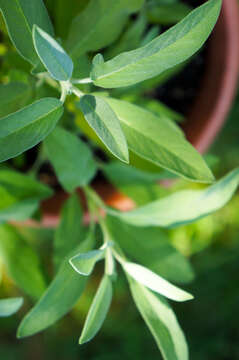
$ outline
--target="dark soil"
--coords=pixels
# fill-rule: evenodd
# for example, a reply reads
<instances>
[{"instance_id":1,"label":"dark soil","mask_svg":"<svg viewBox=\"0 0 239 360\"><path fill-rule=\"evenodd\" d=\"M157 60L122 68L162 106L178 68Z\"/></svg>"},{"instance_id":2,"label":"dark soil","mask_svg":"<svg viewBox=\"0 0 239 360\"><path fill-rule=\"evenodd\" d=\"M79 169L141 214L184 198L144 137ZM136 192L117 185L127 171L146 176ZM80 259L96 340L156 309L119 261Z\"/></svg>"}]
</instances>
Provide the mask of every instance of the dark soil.
<instances>
[{"instance_id":1,"label":"dark soil","mask_svg":"<svg viewBox=\"0 0 239 360\"><path fill-rule=\"evenodd\" d=\"M188 113L198 93L204 73L206 64L207 56L207 47L208 42L206 42L204 46L191 60L183 69L179 74L175 75L168 81L164 84L156 89L156 98L171 108L186 116ZM193 7L196 7L202 4L205 1L185 0L183 2Z\"/></svg>"},{"instance_id":2,"label":"dark soil","mask_svg":"<svg viewBox=\"0 0 239 360\"><path fill-rule=\"evenodd\" d=\"M175 75L168 81L164 84L156 89L156 95L157 99L176 111L186 116L188 113L197 95L200 88L202 78L204 74L207 56L207 44L205 44L204 48L198 53L192 59L179 74Z\"/></svg>"}]
</instances>

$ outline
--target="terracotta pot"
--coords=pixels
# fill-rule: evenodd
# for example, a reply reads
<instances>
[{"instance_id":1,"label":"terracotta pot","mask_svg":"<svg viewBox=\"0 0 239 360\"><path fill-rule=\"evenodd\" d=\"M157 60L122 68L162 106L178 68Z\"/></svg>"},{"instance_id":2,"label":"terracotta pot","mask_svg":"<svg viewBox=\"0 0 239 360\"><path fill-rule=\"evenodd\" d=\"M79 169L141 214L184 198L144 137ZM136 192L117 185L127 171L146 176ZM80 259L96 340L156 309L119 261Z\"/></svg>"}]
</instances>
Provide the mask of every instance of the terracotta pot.
<instances>
[{"instance_id":1,"label":"terracotta pot","mask_svg":"<svg viewBox=\"0 0 239 360\"><path fill-rule=\"evenodd\" d=\"M237 82L239 71L239 9L237 0L224 0L220 16L216 26L209 40L209 48L206 72L203 79L199 93L186 122L183 128L189 141L201 152L205 152L209 147L225 122L236 92ZM134 205L133 201L123 195L118 193L111 185L100 183L96 185L96 189L105 202L114 207L120 210L125 211L132 209ZM52 198L42 203L43 217L41 226L56 226L59 220L58 214L63 203L68 196L63 192L57 194Z\"/></svg>"},{"instance_id":2,"label":"terracotta pot","mask_svg":"<svg viewBox=\"0 0 239 360\"><path fill-rule=\"evenodd\" d=\"M206 72L202 81L201 89L194 104L186 122L183 128L186 134L187 139L193 144L198 151L202 153L206 151L210 146L222 127L225 121L232 104L236 92L239 70L239 9L238 0L223 0L222 10L219 19L209 40L209 48Z\"/></svg>"}]
</instances>

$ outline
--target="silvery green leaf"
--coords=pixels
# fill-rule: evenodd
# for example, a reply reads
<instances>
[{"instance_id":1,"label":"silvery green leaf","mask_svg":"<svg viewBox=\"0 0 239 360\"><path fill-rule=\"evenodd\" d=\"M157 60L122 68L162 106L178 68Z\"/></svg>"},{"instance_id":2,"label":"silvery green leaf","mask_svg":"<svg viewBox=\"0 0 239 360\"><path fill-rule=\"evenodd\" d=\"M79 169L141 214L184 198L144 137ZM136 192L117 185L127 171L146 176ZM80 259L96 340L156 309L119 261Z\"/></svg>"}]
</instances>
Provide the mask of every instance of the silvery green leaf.
<instances>
[{"instance_id":1,"label":"silvery green leaf","mask_svg":"<svg viewBox=\"0 0 239 360\"><path fill-rule=\"evenodd\" d=\"M78 187L86 185L91 181L95 174L97 169L90 147L74 134L60 127L56 127L56 129L45 139L44 144L48 157L53 166L60 183L66 191L71 193Z\"/></svg>"},{"instance_id":2,"label":"silvery green leaf","mask_svg":"<svg viewBox=\"0 0 239 360\"><path fill-rule=\"evenodd\" d=\"M115 99L107 97L104 99L112 108L120 121L121 126L127 140L129 150L140 157L154 164L192 181L205 182L212 182L214 178L210 170L201 156L183 136L173 123L166 118L157 116L150 112L144 109L125 101Z\"/></svg>"},{"instance_id":3,"label":"silvery green leaf","mask_svg":"<svg viewBox=\"0 0 239 360\"><path fill-rule=\"evenodd\" d=\"M100 329L105 319L109 309L111 303L112 297L112 284L110 278L106 274L102 280L96 294L94 298L85 322L79 342L81 344L90 341L96 334Z\"/></svg>"},{"instance_id":4,"label":"silvery green leaf","mask_svg":"<svg viewBox=\"0 0 239 360\"><path fill-rule=\"evenodd\" d=\"M12 315L18 311L22 305L23 303L23 299L21 298L10 298L6 299L0 299L0 317L7 317Z\"/></svg>"},{"instance_id":5,"label":"silvery green leaf","mask_svg":"<svg viewBox=\"0 0 239 360\"><path fill-rule=\"evenodd\" d=\"M36 253L17 229L10 225L5 224L0 226L0 248L1 258L8 274L14 281L19 288L32 298L36 300L42 295L46 288L46 281L38 254Z\"/></svg>"},{"instance_id":6,"label":"silvery green leaf","mask_svg":"<svg viewBox=\"0 0 239 360\"><path fill-rule=\"evenodd\" d=\"M33 41L36 52L50 74L53 78L59 81L66 81L70 79L72 75L73 69L73 63L71 59L64 50L59 44L59 43L55 41L53 37L52 37L38 26L34 25L33 30Z\"/></svg>"},{"instance_id":7,"label":"silvery green leaf","mask_svg":"<svg viewBox=\"0 0 239 360\"><path fill-rule=\"evenodd\" d=\"M83 54L89 51L96 51L105 47L117 39L126 23L128 18L128 15L140 9L143 4L144 0L119 0L115 1L109 0L91 0L86 8L73 20L67 41L67 49L74 58Z\"/></svg>"},{"instance_id":8,"label":"silvery green leaf","mask_svg":"<svg viewBox=\"0 0 239 360\"><path fill-rule=\"evenodd\" d=\"M0 161L4 161L16 156L38 144L41 141L53 130L63 112L62 102L55 98L44 98L31 104L18 111L0 119Z\"/></svg>"},{"instance_id":9,"label":"silvery green leaf","mask_svg":"<svg viewBox=\"0 0 239 360\"><path fill-rule=\"evenodd\" d=\"M136 226L151 226L170 227L177 226L193 222L218 210L224 206L231 198L237 189L239 182L239 169L237 168L211 186L202 190L182 190L162 199L157 200L153 202L126 213L119 213L113 210L112 215L120 217L123 221Z\"/></svg>"},{"instance_id":10,"label":"silvery green leaf","mask_svg":"<svg viewBox=\"0 0 239 360\"><path fill-rule=\"evenodd\" d=\"M94 268L96 262L104 258L105 250L98 249L100 250L93 250L89 252L85 253L81 253L76 255L70 259L70 263L74 270L78 273L85 276L89 276L92 272Z\"/></svg>"},{"instance_id":11,"label":"silvery green leaf","mask_svg":"<svg viewBox=\"0 0 239 360\"><path fill-rule=\"evenodd\" d=\"M2 11L8 30L11 39L16 48L21 55L33 65L35 66L39 63L39 59L35 51L32 38L32 29L34 24L36 24L46 31L52 35L54 34L53 27L44 4L43 0L0 0L0 10Z\"/></svg>"},{"instance_id":12,"label":"silvery green leaf","mask_svg":"<svg viewBox=\"0 0 239 360\"><path fill-rule=\"evenodd\" d=\"M80 201L78 193L73 193L65 202L62 208L60 218L60 223L55 231L54 238L54 255L53 259L54 261L55 269L58 269L62 262L65 258L73 249L77 247L79 240L88 229L83 225L83 210Z\"/></svg>"},{"instance_id":13,"label":"silvery green leaf","mask_svg":"<svg viewBox=\"0 0 239 360\"><path fill-rule=\"evenodd\" d=\"M85 252L90 250L93 245L93 241L92 234L89 235L72 253L68 255L61 265L55 277L48 288L40 299L31 310L23 319L19 326L17 334L18 338L29 336L37 333L45 329L53 324L71 310L83 292L86 284L86 277L81 276L73 270L69 263L69 259L80 251Z\"/></svg>"},{"instance_id":14,"label":"silvery green leaf","mask_svg":"<svg viewBox=\"0 0 239 360\"><path fill-rule=\"evenodd\" d=\"M26 83L20 82L11 82L7 84L0 84L0 118L9 114L17 110L22 106L25 105L26 101L29 97L30 93L30 85L29 87Z\"/></svg>"},{"instance_id":15,"label":"silvery green leaf","mask_svg":"<svg viewBox=\"0 0 239 360\"><path fill-rule=\"evenodd\" d=\"M164 230L157 227L138 227L130 225L117 218L108 215L106 219L108 227L114 240L120 247L127 257L133 261L141 264L169 281L180 283L188 283L192 281L194 277L194 273L191 265L188 259L181 254L170 242L170 240L167 234Z\"/></svg>"},{"instance_id":16,"label":"silvery green leaf","mask_svg":"<svg viewBox=\"0 0 239 360\"><path fill-rule=\"evenodd\" d=\"M172 300L181 302L193 299L193 296L185 291L173 285L166 280L161 277L145 267L141 265L135 263L129 262L123 262L122 265L125 271L135 280L141 284L158 293Z\"/></svg>"},{"instance_id":17,"label":"silvery green leaf","mask_svg":"<svg viewBox=\"0 0 239 360\"><path fill-rule=\"evenodd\" d=\"M123 132L121 128L120 122L117 116L111 107L108 103L105 98L98 96L89 95L85 95L80 98L79 106L84 115L85 119L108 149L110 152L121 160L125 162L129 161L128 149L126 140Z\"/></svg>"},{"instance_id":18,"label":"silvery green leaf","mask_svg":"<svg viewBox=\"0 0 239 360\"><path fill-rule=\"evenodd\" d=\"M194 54L203 44L207 39L213 28L217 20L220 11L222 0L210 0L193 11L179 23L143 47L139 48L135 50L123 53L108 61L101 64L93 64L91 77L95 85L107 88L114 88L132 85L142 81L156 76L184 61Z\"/></svg>"},{"instance_id":19,"label":"silvery green leaf","mask_svg":"<svg viewBox=\"0 0 239 360\"><path fill-rule=\"evenodd\" d=\"M186 340L173 311L165 299L159 295L152 292L132 279L129 278L130 287L134 301L137 307L161 351L164 360L188 360L188 350Z\"/></svg>"}]
</instances>

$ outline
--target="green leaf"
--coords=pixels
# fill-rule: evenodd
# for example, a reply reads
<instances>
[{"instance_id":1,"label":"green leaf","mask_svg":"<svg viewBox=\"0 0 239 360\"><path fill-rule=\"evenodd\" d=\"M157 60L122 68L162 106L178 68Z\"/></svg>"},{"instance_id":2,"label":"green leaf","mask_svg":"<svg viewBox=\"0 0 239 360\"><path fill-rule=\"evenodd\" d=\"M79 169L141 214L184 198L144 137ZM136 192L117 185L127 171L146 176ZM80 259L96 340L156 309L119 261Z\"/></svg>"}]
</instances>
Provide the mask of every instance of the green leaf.
<instances>
[{"instance_id":1,"label":"green leaf","mask_svg":"<svg viewBox=\"0 0 239 360\"><path fill-rule=\"evenodd\" d=\"M24 220L30 217L35 210L38 206L38 202L49 197L52 195L52 191L46 186L28 176L15 172L16 171L2 169L0 172L0 196L1 200L0 207L0 222L8 221L13 220Z\"/></svg>"},{"instance_id":2,"label":"green leaf","mask_svg":"<svg viewBox=\"0 0 239 360\"><path fill-rule=\"evenodd\" d=\"M221 0L210 0L193 11L179 23L149 43L145 46L132 51L123 53L112 59L104 63L98 64L93 63L91 77L95 85L107 88L114 88L131 85L156 76L184 61L194 54L203 44L207 39L213 28L217 20L221 6Z\"/></svg>"},{"instance_id":3,"label":"green leaf","mask_svg":"<svg viewBox=\"0 0 239 360\"><path fill-rule=\"evenodd\" d=\"M92 153L89 147L84 143L75 135L70 132L59 127L57 127L47 138L44 142L44 145L49 159L53 166L60 183L67 192L73 192L78 187L86 185L92 180L96 172L96 164L94 161Z\"/></svg>"},{"instance_id":4,"label":"green leaf","mask_svg":"<svg viewBox=\"0 0 239 360\"><path fill-rule=\"evenodd\" d=\"M113 57L125 51L129 51L134 49L138 47L140 45L140 41L147 24L146 23L146 19L143 13L137 19L131 22L127 29L123 34L120 39L107 50L104 54L105 58L108 59Z\"/></svg>"},{"instance_id":5,"label":"green leaf","mask_svg":"<svg viewBox=\"0 0 239 360\"><path fill-rule=\"evenodd\" d=\"M8 114L17 110L22 106L24 105L30 94L30 88L27 84L20 82L10 82L12 83L4 84L0 84L0 117L2 117L8 115Z\"/></svg>"},{"instance_id":6,"label":"green leaf","mask_svg":"<svg viewBox=\"0 0 239 360\"><path fill-rule=\"evenodd\" d=\"M147 32L143 38L141 42L141 45L142 47L146 45L155 38L159 35L160 31L159 27L158 26L154 26L150 28Z\"/></svg>"},{"instance_id":7,"label":"green leaf","mask_svg":"<svg viewBox=\"0 0 239 360\"><path fill-rule=\"evenodd\" d=\"M130 259L145 266L154 272L167 279L167 280L179 283L187 283L193 280L194 276L193 270L188 260L172 246L166 233L161 229L153 227L138 227L132 226L113 217L107 215L107 225L110 230L113 239Z\"/></svg>"},{"instance_id":8,"label":"green leaf","mask_svg":"<svg viewBox=\"0 0 239 360\"><path fill-rule=\"evenodd\" d=\"M121 129L119 120L117 116L105 99L99 96L85 95L80 99L79 106L84 115L85 119L108 149L113 154L121 160L125 162L129 161L128 149L124 134Z\"/></svg>"},{"instance_id":9,"label":"green leaf","mask_svg":"<svg viewBox=\"0 0 239 360\"><path fill-rule=\"evenodd\" d=\"M65 39L68 34L70 25L71 25L72 19L84 9L87 5L89 1L90 0L79 0L81 1L69 0L67 2L67 7L65 0L46 0L52 2L52 9L51 9L54 16L54 24L56 31L57 35L62 38Z\"/></svg>"},{"instance_id":10,"label":"green leaf","mask_svg":"<svg viewBox=\"0 0 239 360\"><path fill-rule=\"evenodd\" d=\"M71 59L64 50L49 34L44 31L38 26L34 25L33 30L33 41L35 49L39 57L52 77L57 80L62 81L66 81L70 79L72 75L73 69L73 63Z\"/></svg>"},{"instance_id":11,"label":"green leaf","mask_svg":"<svg viewBox=\"0 0 239 360\"><path fill-rule=\"evenodd\" d=\"M96 262L104 258L105 250L98 249L100 250L93 250L89 252L85 253L78 254L73 257L70 259L70 263L74 270L80 274L86 276L90 276L94 268Z\"/></svg>"},{"instance_id":12,"label":"green leaf","mask_svg":"<svg viewBox=\"0 0 239 360\"><path fill-rule=\"evenodd\" d=\"M17 334L18 338L29 336L37 333L45 329L53 324L71 310L82 294L84 290L87 278L79 275L72 268L69 263L69 258L80 251L84 252L88 251L92 248L93 244L92 234L89 234L88 238L73 251L71 255L68 255L60 267L56 276L46 291L38 302L24 318L19 326Z\"/></svg>"},{"instance_id":13,"label":"green leaf","mask_svg":"<svg viewBox=\"0 0 239 360\"><path fill-rule=\"evenodd\" d=\"M188 360L188 352L186 340L173 311L165 299L159 295L154 294L149 290L130 278L130 288L136 305L153 336L163 356L164 360Z\"/></svg>"},{"instance_id":14,"label":"green leaf","mask_svg":"<svg viewBox=\"0 0 239 360\"><path fill-rule=\"evenodd\" d=\"M174 24L180 21L186 16L189 14L192 9L190 6L184 3L180 2L178 2L170 4L160 4L160 1L159 3L149 7L147 14L149 21L152 23L165 25L165 26Z\"/></svg>"},{"instance_id":15,"label":"green leaf","mask_svg":"<svg viewBox=\"0 0 239 360\"><path fill-rule=\"evenodd\" d=\"M19 298L12 298L4 299L0 299L0 317L7 317L12 315L18 311L22 305L23 303L23 299L18 297Z\"/></svg>"},{"instance_id":16,"label":"green leaf","mask_svg":"<svg viewBox=\"0 0 239 360\"><path fill-rule=\"evenodd\" d=\"M66 256L68 254L76 247L82 235L85 231L85 227L83 225L83 211L80 203L78 194L74 194L65 202L61 212L60 223L58 227L55 232L54 241L54 255L53 259L54 261L55 269L57 269Z\"/></svg>"},{"instance_id":17,"label":"green leaf","mask_svg":"<svg viewBox=\"0 0 239 360\"><path fill-rule=\"evenodd\" d=\"M20 288L27 294L33 298L38 299L46 289L46 283L45 278L42 271L40 261L37 255L25 240L20 234L13 226L7 225L0 225L0 257L1 257L9 275Z\"/></svg>"},{"instance_id":18,"label":"green leaf","mask_svg":"<svg viewBox=\"0 0 239 360\"><path fill-rule=\"evenodd\" d=\"M129 262L123 262L122 265L125 271L134 279L139 283L156 292L172 300L181 302L193 299L193 296L190 294L173 285L166 280L161 277L145 267L141 265L135 263Z\"/></svg>"},{"instance_id":19,"label":"green leaf","mask_svg":"<svg viewBox=\"0 0 239 360\"><path fill-rule=\"evenodd\" d=\"M127 102L110 98L104 98L115 112L120 121L123 130L127 140L129 149L140 157L149 161L189 180L201 182L212 182L214 178L210 170L207 166L203 159L187 140L175 128L176 124L173 124L164 117L158 117L148 111Z\"/></svg>"},{"instance_id":20,"label":"green leaf","mask_svg":"<svg viewBox=\"0 0 239 360\"><path fill-rule=\"evenodd\" d=\"M43 1L41 0L0 0L0 8L3 14L8 30L11 39L16 48L20 54L34 66L38 64L39 60L37 55L35 51L32 39L32 29L34 24L39 26L53 36L54 33L52 25Z\"/></svg>"},{"instance_id":21,"label":"green leaf","mask_svg":"<svg viewBox=\"0 0 239 360\"><path fill-rule=\"evenodd\" d=\"M153 202L132 211L122 214L115 211L111 211L112 215L120 217L123 221L136 226L153 226L168 227L177 226L193 222L214 212L221 208L230 200L237 188L239 183L239 167L211 186L202 190L186 190L180 191L162 199Z\"/></svg>"},{"instance_id":22,"label":"green leaf","mask_svg":"<svg viewBox=\"0 0 239 360\"><path fill-rule=\"evenodd\" d=\"M96 334L100 329L105 319L109 309L111 303L112 297L112 285L111 281L109 277L105 275L102 280L93 301L86 319L82 333L80 338L79 343L82 344L91 340Z\"/></svg>"},{"instance_id":23,"label":"green leaf","mask_svg":"<svg viewBox=\"0 0 239 360\"><path fill-rule=\"evenodd\" d=\"M0 119L0 161L4 161L16 156L38 144L41 141L52 131L63 112L62 104L58 99L52 98L44 98L12 114Z\"/></svg>"},{"instance_id":24,"label":"green leaf","mask_svg":"<svg viewBox=\"0 0 239 360\"><path fill-rule=\"evenodd\" d=\"M174 178L175 176L169 172L165 171L160 171L157 173L148 172L138 169L134 167L117 161L113 161L105 164L102 166L102 170L106 177L118 188L124 189L124 186L131 185L133 186L138 184L143 185L153 184L161 180L169 179L170 178Z\"/></svg>"},{"instance_id":25,"label":"green leaf","mask_svg":"<svg viewBox=\"0 0 239 360\"><path fill-rule=\"evenodd\" d=\"M70 30L67 42L67 49L74 58L83 54L88 51L95 51L105 47L117 39L126 23L129 14L138 10L143 4L144 0L118 0L113 2L110 0L91 0L89 4L84 11L77 16L73 21Z\"/></svg>"}]
</instances>

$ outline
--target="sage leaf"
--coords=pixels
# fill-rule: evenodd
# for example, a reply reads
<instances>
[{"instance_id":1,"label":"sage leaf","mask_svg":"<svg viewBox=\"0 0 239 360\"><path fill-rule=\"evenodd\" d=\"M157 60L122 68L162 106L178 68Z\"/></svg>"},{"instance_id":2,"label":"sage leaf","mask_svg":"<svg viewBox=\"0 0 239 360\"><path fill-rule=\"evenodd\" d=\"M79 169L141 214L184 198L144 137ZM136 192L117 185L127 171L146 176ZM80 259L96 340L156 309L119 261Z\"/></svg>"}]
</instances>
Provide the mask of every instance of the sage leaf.
<instances>
[{"instance_id":1,"label":"sage leaf","mask_svg":"<svg viewBox=\"0 0 239 360\"><path fill-rule=\"evenodd\" d=\"M167 26L174 24L180 21L186 16L189 14L192 9L190 6L184 3L180 2L171 3L167 4L160 4L160 2L159 2L155 4L154 4L148 8L147 13L148 18L150 22L150 23L161 24Z\"/></svg>"},{"instance_id":2,"label":"sage leaf","mask_svg":"<svg viewBox=\"0 0 239 360\"><path fill-rule=\"evenodd\" d=\"M0 222L3 222L13 220L25 220L30 217L37 208L40 201L46 199L52 195L52 191L46 186L30 177L11 170L6 169L2 169L0 172L0 196L1 200L0 209Z\"/></svg>"},{"instance_id":3,"label":"sage leaf","mask_svg":"<svg viewBox=\"0 0 239 360\"><path fill-rule=\"evenodd\" d=\"M153 293L149 290L132 279L129 279L130 287L133 298L137 307L161 351L164 360L188 360L188 350L186 340L173 311L165 299L159 295Z\"/></svg>"},{"instance_id":4,"label":"sage leaf","mask_svg":"<svg viewBox=\"0 0 239 360\"><path fill-rule=\"evenodd\" d=\"M110 279L106 274L102 280L93 301L86 319L79 342L81 344L90 341L96 334L100 329L105 319L109 309L111 303L112 297L112 284Z\"/></svg>"},{"instance_id":5,"label":"sage leaf","mask_svg":"<svg viewBox=\"0 0 239 360\"><path fill-rule=\"evenodd\" d=\"M69 253L68 255L61 265L54 279L44 294L31 310L24 318L20 324L17 333L18 338L29 336L37 333L49 327L71 310L80 297L84 290L87 278L79 275L72 268L69 263L69 258L80 251L85 252L90 250L93 245L93 241L92 234L89 234L87 238L73 251L71 255Z\"/></svg>"},{"instance_id":6,"label":"sage leaf","mask_svg":"<svg viewBox=\"0 0 239 360\"><path fill-rule=\"evenodd\" d=\"M22 106L25 105L27 99L29 98L30 94L30 86L24 83L20 82L10 82L12 83L4 84L0 84L0 117L2 117L8 115L8 114L17 110Z\"/></svg>"},{"instance_id":7,"label":"sage leaf","mask_svg":"<svg viewBox=\"0 0 239 360\"><path fill-rule=\"evenodd\" d=\"M6 268L8 274L13 279L17 286L21 289L28 295L34 299L38 299L42 295L46 288L46 280L44 275L42 269L39 257L19 232L12 225L0 225L0 248L1 258Z\"/></svg>"},{"instance_id":8,"label":"sage leaf","mask_svg":"<svg viewBox=\"0 0 239 360\"><path fill-rule=\"evenodd\" d=\"M7 317L12 315L18 311L22 305L23 303L23 299L19 297L17 298L12 298L4 299L0 299L0 317Z\"/></svg>"},{"instance_id":9,"label":"sage leaf","mask_svg":"<svg viewBox=\"0 0 239 360\"><path fill-rule=\"evenodd\" d=\"M170 281L180 283L188 283L192 281L194 277L194 273L189 261L171 245L170 240L166 232L159 228L155 227L138 227L130 225L114 217L108 215L106 219L108 227L112 236L113 240L117 243L128 258L147 267L152 271Z\"/></svg>"},{"instance_id":10,"label":"sage leaf","mask_svg":"<svg viewBox=\"0 0 239 360\"><path fill-rule=\"evenodd\" d=\"M66 191L71 193L78 187L86 185L92 180L96 172L96 164L93 158L93 155L89 147L75 135L70 132L59 127L58 127L45 139L44 144L48 157L53 166L60 183Z\"/></svg>"},{"instance_id":11,"label":"sage leaf","mask_svg":"<svg viewBox=\"0 0 239 360\"><path fill-rule=\"evenodd\" d=\"M91 0L88 5L73 21L70 30L66 45L69 52L74 58L83 54L89 51L95 51L105 47L117 39L128 19L128 15L140 9L143 4L144 0L118 0L113 2L110 0Z\"/></svg>"},{"instance_id":12,"label":"sage leaf","mask_svg":"<svg viewBox=\"0 0 239 360\"><path fill-rule=\"evenodd\" d=\"M85 253L78 254L70 259L70 263L74 270L80 274L85 276L89 276L92 272L94 268L96 262L104 258L105 250L99 250L101 249L98 250L93 250L89 252Z\"/></svg>"},{"instance_id":13,"label":"sage leaf","mask_svg":"<svg viewBox=\"0 0 239 360\"><path fill-rule=\"evenodd\" d=\"M146 27L146 18L144 14L140 15L139 15L138 19L137 19L130 24L127 29L116 43L111 46L104 54L105 58L108 59L113 57L125 51L133 50L139 46L141 38Z\"/></svg>"},{"instance_id":14,"label":"sage leaf","mask_svg":"<svg viewBox=\"0 0 239 360\"><path fill-rule=\"evenodd\" d=\"M36 52L50 74L53 78L59 81L66 81L70 79L72 75L73 69L73 63L71 59L60 45L47 33L38 26L34 25L33 30L33 41Z\"/></svg>"},{"instance_id":15,"label":"sage leaf","mask_svg":"<svg viewBox=\"0 0 239 360\"><path fill-rule=\"evenodd\" d=\"M159 117L150 112L128 102L107 97L105 100L112 108L120 121L122 128L127 140L129 150L140 157L161 167L187 179L192 181L205 182L212 182L214 178L210 170L201 156L181 134L175 127L177 125L171 123L164 117Z\"/></svg>"},{"instance_id":16,"label":"sage leaf","mask_svg":"<svg viewBox=\"0 0 239 360\"><path fill-rule=\"evenodd\" d=\"M114 88L132 85L142 81L156 76L184 61L194 54L203 44L207 39L213 28L217 20L220 11L222 0L210 0L193 11L180 22L158 37L153 40L145 46L132 51L123 53L104 63L98 64L93 63L91 77L95 85L106 88Z\"/></svg>"},{"instance_id":17,"label":"sage leaf","mask_svg":"<svg viewBox=\"0 0 239 360\"><path fill-rule=\"evenodd\" d=\"M58 269L61 263L65 258L73 249L77 247L79 240L83 235L86 231L86 229L83 225L83 210L80 203L78 194L74 192L66 201L61 211L60 223L58 227L55 232L54 239L54 255L53 259L54 261L55 269Z\"/></svg>"},{"instance_id":18,"label":"sage leaf","mask_svg":"<svg viewBox=\"0 0 239 360\"><path fill-rule=\"evenodd\" d=\"M125 271L134 279L138 282L152 290L172 300L181 302L193 299L193 296L190 294L173 285L166 280L161 277L145 267L141 265L135 263L129 262L123 262L122 265Z\"/></svg>"},{"instance_id":19,"label":"sage leaf","mask_svg":"<svg viewBox=\"0 0 239 360\"><path fill-rule=\"evenodd\" d=\"M125 137L120 124L119 120L117 116L110 106L103 97L90 95L85 95L80 99L79 106L83 113L86 120L102 141L110 152L122 161L127 162L129 161L128 149Z\"/></svg>"},{"instance_id":20,"label":"sage leaf","mask_svg":"<svg viewBox=\"0 0 239 360\"><path fill-rule=\"evenodd\" d=\"M38 144L41 141L52 131L63 112L62 104L58 99L52 98L44 98L31 104L18 111L0 119L0 161L4 161L16 156Z\"/></svg>"},{"instance_id":21,"label":"sage leaf","mask_svg":"<svg viewBox=\"0 0 239 360\"><path fill-rule=\"evenodd\" d=\"M1 10L7 26L10 37L13 43L20 54L28 61L35 66L39 63L39 59L35 51L32 38L32 33L33 25L36 24L53 36L54 33L53 28L49 17L43 1L41 0L10 0L8 1L4 0L0 0L0 10Z\"/></svg>"},{"instance_id":22,"label":"sage leaf","mask_svg":"<svg viewBox=\"0 0 239 360\"><path fill-rule=\"evenodd\" d=\"M182 190L162 199L157 200L139 208L123 214L121 214L115 211L112 211L112 215L120 217L123 221L136 226L149 226L172 227L190 223L217 211L225 205L231 198L237 189L239 182L239 168L238 167L213 185L203 190Z\"/></svg>"}]
</instances>

